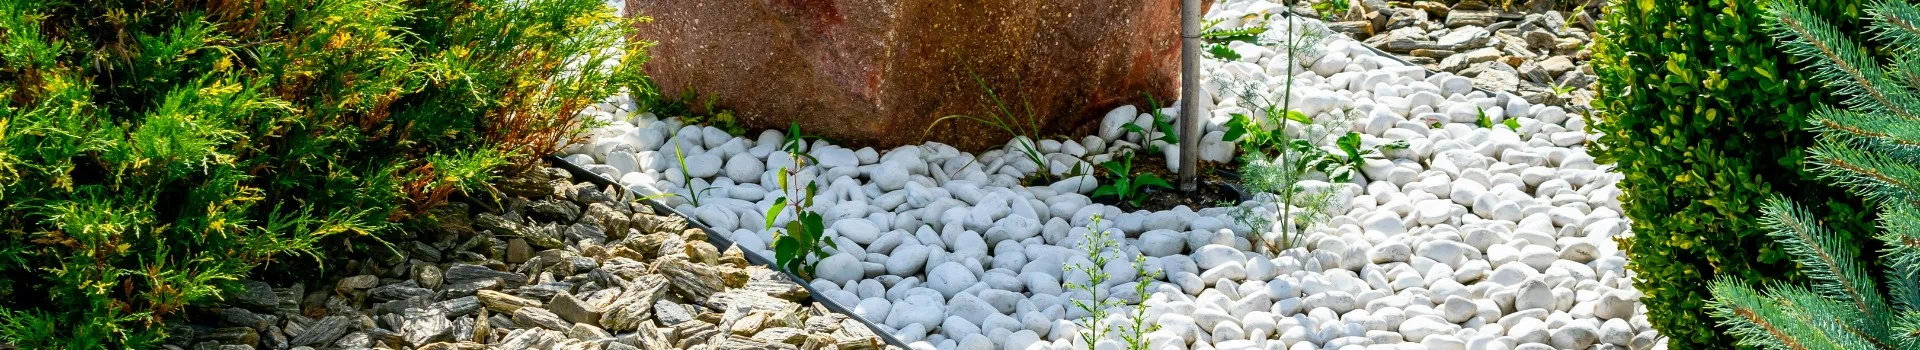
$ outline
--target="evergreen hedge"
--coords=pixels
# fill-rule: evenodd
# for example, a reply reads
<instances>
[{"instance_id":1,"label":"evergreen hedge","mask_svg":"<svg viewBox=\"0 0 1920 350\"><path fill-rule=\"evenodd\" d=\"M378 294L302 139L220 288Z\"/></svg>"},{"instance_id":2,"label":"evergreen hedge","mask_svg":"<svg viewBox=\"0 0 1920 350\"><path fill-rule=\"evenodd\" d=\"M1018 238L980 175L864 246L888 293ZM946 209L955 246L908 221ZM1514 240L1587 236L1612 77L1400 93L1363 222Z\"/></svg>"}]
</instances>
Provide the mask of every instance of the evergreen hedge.
<instances>
[{"instance_id":1,"label":"evergreen hedge","mask_svg":"<svg viewBox=\"0 0 1920 350\"><path fill-rule=\"evenodd\" d=\"M1818 145L1809 149L1807 162L1820 177L1868 198L1880 215L1878 232L1857 232L1876 236L1885 249L1876 252L1887 262L1886 269L1877 273L1857 255L1868 239L1844 239L1807 215L1805 208L1785 198L1771 198L1764 207L1763 223L1814 283L1808 286L1786 284L1744 285L1723 277L1712 284L1711 314L1742 340L1740 344L1769 349L1883 349L1920 350L1920 205L1920 190L1911 185L1920 181L1920 123L1920 99L1914 99L1915 50L1920 48L1920 33L1910 24L1920 22L1920 8L1904 0L1881 0L1870 4L1871 30L1865 33L1844 32L1828 25L1830 20L1811 14L1800 0L1774 0L1767 16L1771 33L1782 42L1783 51L1806 60L1824 83L1849 97L1843 105L1829 105L1815 111L1810 118L1811 130L1821 135ZM1899 55L1885 62L1869 57L1859 44L1870 37Z\"/></svg>"},{"instance_id":2,"label":"evergreen hedge","mask_svg":"<svg viewBox=\"0 0 1920 350\"><path fill-rule=\"evenodd\" d=\"M1748 285L1806 282L1785 250L1769 238L1758 214L1770 196L1784 195L1811 206L1813 215L1848 240L1865 240L1874 223L1863 199L1818 179L1804 166L1805 149L1814 144L1816 136L1808 130L1808 115L1820 105L1839 101L1795 58L1784 53L1765 29L1766 1L1744 0L1610 0L1593 47L1595 70L1599 77L1595 118L1588 124L1603 135L1589 151L1600 161L1613 163L1626 176L1622 182L1624 214L1632 221L1633 238L1623 243L1651 322L1678 349L1719 349L1735 342L1723 329L1716 329L1704 310L1709 300L1708 282L1720 277ZM1847 33L1865 29L1861 14L1868 0L1810 2L1810 10L1824 18L1846 19L1834 23Z\"/></svg>"},{"instance_id":3,"label":"evergreen hedge","mask_svg":"<svg viewBox=\"0 0 1920 350\"><path fill-rule=\"evenodd\" d=\"M0 342L31 349L157 348L169 322L186 309L234 296L240 279L268 264L316 266L323 253L387 248L383 240L423 210L459 192L484 186L489 179L524 167L583 130L578 113L624 88L645 90L643 42L624 40L632 26L599 0L0 0Z\"/></svg>"}]
</instances>

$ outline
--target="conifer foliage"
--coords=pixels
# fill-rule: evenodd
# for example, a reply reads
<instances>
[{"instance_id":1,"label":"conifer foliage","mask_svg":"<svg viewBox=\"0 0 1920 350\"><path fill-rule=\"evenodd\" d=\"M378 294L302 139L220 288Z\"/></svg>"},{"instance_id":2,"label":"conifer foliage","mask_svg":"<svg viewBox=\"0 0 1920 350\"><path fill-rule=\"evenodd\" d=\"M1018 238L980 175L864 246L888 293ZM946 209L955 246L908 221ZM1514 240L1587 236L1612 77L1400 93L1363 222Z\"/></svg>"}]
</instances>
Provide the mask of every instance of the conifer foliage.
<instances>
[{"instance_id":1,"label":"conifer foliage","mask_svg":"<svg viewBox=\"0 0 1920 350\"><path fill-rule=\"evenodd\" d=\"M1920 58L1911 53L1920 52L1920 8L1902 0L1878 1L1869 8L1872 34L1892 51L1903 53L1884 65L1870 58L1868 51L1794 0L1780 0L1769 4L1769 28L1789 53L1810 61L1818 77L1848 97L1844 109L1828 107L1815 112L1810 122L1822 138L1809 152L1809 163L1822 176L1870 199L1881 211L1878 238L1886 248L1881 251L1887 270L1878 278L1851 253L1865 242L1852 242L1822 227L1804 208L1783 198L1773 198L1764 208L1764 223L1815 283L1810 287L1786 285L1766 286L1765 291L1726 278L1713 282L1711 313L1732 328L1743 344L1773 349L1920 349L1920 230L1920 153Z\"/></svg>"},{"instance_id":2,"label":"conifer foliage","mask_svg":"<svg viewBox=\"0 0 1920 350\"><path fill-rule=\"evenodd\" d=\"M0 343L31 349L157 348L169 323L189 308L234 299L241 279L265 266L316 262L322 253L392 249L381 240L431 206L461 192L483 189L491 178L522 167L578 135L583 123L575 114L624 88L645 97L644 42L625 40L632 27L601 0L0 0Z\"/></svg>"}]
</instances>

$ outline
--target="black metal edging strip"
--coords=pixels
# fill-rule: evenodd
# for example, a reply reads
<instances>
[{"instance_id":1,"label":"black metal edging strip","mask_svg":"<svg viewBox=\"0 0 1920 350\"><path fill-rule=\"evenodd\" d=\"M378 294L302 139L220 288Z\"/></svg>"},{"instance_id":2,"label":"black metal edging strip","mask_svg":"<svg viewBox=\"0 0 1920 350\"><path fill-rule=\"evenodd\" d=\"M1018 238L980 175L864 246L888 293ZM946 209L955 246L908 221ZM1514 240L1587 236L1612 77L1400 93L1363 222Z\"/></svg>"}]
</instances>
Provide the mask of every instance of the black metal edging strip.
<instances>
[{"instance_id":1,"label":"black metal edging strip","mask_svg":"<svg viewBox=\"0 0 1920 350\"><path fill-rule=\"evenodd\" d=\"M709 242L724 251L726 247L737 245L723 234L696 220L691 216L664 205L655 200L643 197L612 180L587 170L578 165L559 157L550 155L545 157L550 163L569 172L577 179L582 178L601 187L611 186L636 198L654 209L656 213L662 213L681 217L691 226L705 231ZM807 291L809 301L823 305L831 311L843 314L861 323L884 342L889 345L901 348L908 348L905 344L889 332L883 330L876 324L830 298L825 297L810 285L810 281L779 267L756 251L743 248L740 249L749 263L766 267L784 274Z\"/></svg>"}]
</instances>

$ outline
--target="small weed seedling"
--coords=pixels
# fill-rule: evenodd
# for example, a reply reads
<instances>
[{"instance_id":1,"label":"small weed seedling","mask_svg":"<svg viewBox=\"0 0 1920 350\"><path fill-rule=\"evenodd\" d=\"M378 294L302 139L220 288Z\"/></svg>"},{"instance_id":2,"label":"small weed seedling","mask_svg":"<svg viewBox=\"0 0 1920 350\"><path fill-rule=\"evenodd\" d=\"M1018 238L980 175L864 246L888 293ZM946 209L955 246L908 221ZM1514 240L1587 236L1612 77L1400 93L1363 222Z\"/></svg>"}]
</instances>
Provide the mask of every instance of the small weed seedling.
<instances>
[{"instance_id":1,"label":"small weed seedling","mask_svg":"<svg viewBox=\"0 0 1920 350\"><path fill-rule=\"evenodd\" d=\"M1158 324L1146 324L1146 300L1149 296L1148 289L1152 281L1157 280L1164 271L1149 270L1146 265L1146 256L1136 254L1133 264L1134 269L1138 278L1134 287L1135 294L1139 299L1133 307L1133 313L1130 324L1120 326L1119 335L1126 344L1128 350L1148 350L1152 343L1146 338L1146 334L1160 329Z\"/></svg>"},{"instance_id":2,"label":"small weed seedling","mask_svg":"<svg viewBox=\"0 0 1920 350\"><path fill-rule=\"evenodd\" d=\"M1234 140L1246 149L1264 152L1273 152L1284 151L1280 148L1291 141L1306 141L1293 139L1285 134L1290 125L1280 121L1276 121L1278 129L1270 129L1263 123L1244 114L1234 113L1226 126L1226 130L1223 136L1223 140ZM1288 110L1282 114L1273 109L1268 109L1268 120L1275 120L1282 118L1305 125L1313 125L1313 119L1297 111Z\"/></svg>"},{"instance_id":3,"label":"small weed seedling","mask_svg":"<svg viewBox=\"0 0 1920 350\"><path fill-rule=\"evenodd\" d=\"M1476 125L1482 128L1492 128L1493 124L1492 120L1487 114L1484 108L1476 107L1477 113L1477 118L1475 124Z\"/></svg>"},{"instance_id":4,"label":"small weed seedling","mask_svg":"<svg viewBox=\"0 0 1920 350\"><path fill-rule=\"evenodd\" d=\"M673 143L674 147L677 164L681 173L682 184L687 187L688 195L683 195L676 193L671 193L670 196L676 197L680 197L689 201L693 206L697 207L701 205L700 198L707 192L717 188L711 187L705 187L698 189L691 188L693 178L688 173L688 167L685 159L686 157L677 139L670 136L668 141Z\"/></svg>"},{"instance_id":5,"label":"small weed seedling","mask_svg":"<svg viewBox=\"0 0 1920 350\"><path fill-rule=\"evenodd\" d=\"M1266 86L1222 86L1220 90L1234 92L1247 109L1262 113L1259 118L1243 114L1233 114L1223 139L1239 142L1243 151L1240 173L1243 187L1258 200L1271 207L1275 213L1292 213L1269 216L1261 215L1252 207L1237 206L1231 211L1236 221L1254 229L1248 240L1271 253L1295 246L1305 226L1324 216L1331 198L1330 191L1306 194L1299 183L1311 178L1316 162L1323 162L1332 156L1319 144L1327 141L1325 133L1337 128L1317 126L1313 118L1291 108L1291 94L1298 64L1287 64L1285 80L1276 99L1268 99L1258 91ZM1315 55L1321 45L1330 34L1323 29L1309 26L1304 33L1289 33L1279 45L1286 53L1285 57L1305 57ZM1287 16L1287 28L1294 28L1295 16ZM1266 234L1271 228L1278 237L1269 239Z\"/></svg>"},{"instance_id":6,"label":"small weed seedling","mask_svg":"<svg viewBox=\"0 0 1920 350\"><path fill-rule=\"evenodd\" d=\"M1562 98L1566 97L1577 88L1577 86L1569 85L1560 82L1556 82L1550 87L1555 97Z\"/></svg>"},{"instance_id":7,"label":"small weed seedling","mask_svg":"<svg viewBox=\"0 0 1920 350\"><path fill-rule=\"evenodd\" d=\"M1216 19L1206 21L1200 39L1205 42L1207 48L1205 52L1210 56L1217 59L1228 61L1237 61L1242 57L1230 48L1229 43L1234 42L1259 43L1261 34L1265 33L1268 28L1264 25L1257 25L1234 29L1228 29L1214 28L1223 20ZM1273 14L1262 15L1258 23L1264 24Z\"/></svg>"},{"instance_id":8,"label":"small weed seedling","mask_svg":"<svg viewBox=\"0 0 1920 350\"><path fill-rule=\"evenodd\" d=\"M1094 192L1092 197L1113 197L1118 201L1138 208L1145 196L1139 191L1148 186L1172 189L1171 185L1154 174L1148 173L1132 174L1133 152L1127 152L1118 160L1109 161L1100 165L1111 174L1112 178L1108 183L1100 186Z\"/></svg>"},{"instance_id":9,"label":"small weed seedling","mask_svg":"<svg viewBox=\"0 0 1920 350\"><path fill-rule=\"evenodd\" d=\"M1091 349L1110 332L1116 331L1128 350L1147 350L1151 344L1145 334L1158 330L1160 325L1146 323L1146 300L1149 295L1148 290L1154 280L1158 279L1162 272L1148 269L1145 255L1134 255L1132 266L1137 276L1134 286L1134 291L1139 300L1135 300L1130 323L1112 326L1117 329L1110 329L1102 322L1110 315L1109 309L1125 305L1126 300L1100 296L1101 286L1111 278L1104 270L1104 266L1114 257L1107 256L1107 252L1120 253L1119 244L1107 230L1100 230L1101 215L1095 214L1089 227L1090 231L1078 247L1086 252L1091 265L1071 264L1063 268L1068 274L1076 271L1086 274L1089 278L1087 284L1067 283L1067 288L1086 292L1090 299L1085 300L1075 299L1071 301L1075 307L1089 313L1089 318L1074 321L1086 332L1080 333L1081 340Z\"/></svg>"},{"instance_id":10,"label":"small weed seedling","mask_svg":"<svg viewBox=\"0 0 1920 350\"><path fill-rule=\"evenodd\" d=\"M1352 180L1352 175L1365 165L1365 160L1381 155L1380 149L1403 149L1410 146L1405 140L1398 140L1375 147L1369 147L1363 144L1360 133L1350 131L1336 140L1335 145L1342 153L1343 157L1326 156L1310 161L1316 170L1329 175L1329 179L1335 182L1348 182Z\"/></svg>"},{"instance_id":11,"label":"small weed seedling","mask_svg":"<svg viewBox=\"0 0 1920 350\"><path fill-rule=\"evenodd\" d=\"M704 101L698 98L699 94L693 88L687 87L679 97L654 96L641 111L651 111L663 117L676 116L688 124L693 125L711 126L722 130L731 135L742 136L747 129L739 123L732 110L718 108L718 97L709 95ZM694 113L693 105L697 103L709 114L700 114Z\"/></svg>"},{"instance_id":12,"label":"small weed seedling","mask_svg":"<svg viewBox=\"0 0 1920 350\"><path fill-rule=\"evenodd\" d=\"M1066 287L1071 290L1078 290L1086 292L1090 299L1086 300L1073 299L1072 303L1075 307L1087 312L1091 315L1085 319L1075 321L1085 332L1080 334L1082 340L1090 347L1105 336L1107 329L1101 325L1108 314L1108 309L1121 305L1123 301L1101 296L1102 286L1110 277L1103 268L1110 259L1104 253L1115 248L1118 244L1106 230L1101 229L1102 216L1095 214L1089 226L1090 231L1077 246L1086 253L1091 266L1075 263L1064 266L1067 275L1077 271L1088 275L1088 282L1084 284L1068 281Z\"/></svg>"},{"instance_id":13,"label":"small weed seedling","mask_svg":"<svg viewBox=\"0 0 1920 350\"><path fill-rule=\"evenodd\" d=\"M1565 33L1567 28L1569 28L1572 24L1576 22L1580 15L1584 13L1589 2L1585 1L1581 1L1577 7L1570 12L1566 13L1565 20L1558 29L1557 33Z\"/></svg>"},{"instance_id":14,"label":"small weed seedling","mask_svg":"<svg viewBox=\"0 0 1920 350\"><path fill-rule=\"evenodd\" d=\"M1025 136L1026 140L1017 144L1015 149L1009 151L1018 152L1037 165L1039 170L1033 175L1045 182L1050 183L1056 180L1048 170L1048 162L1037 146L1041 127L1038 116L1033 112L1030 104L1025 104L1027 115L1023 118L1015 114L990 86L978 75L969 70L969 73L979 86L987 92L988 96L998 109L998 113L990 114L990 118L961 115L951 115L938 118L923 131L923 139L930 135L933 128L950 119L969 120L999 129L1015 137Z\"/></svg>"},{"instance_id":15,"label":"small weed seedling","mask_svg":"<svg viewBox=\"0 0 1920 350\"><path fill-rule=\"evenodd\" d=\"M1158 146L1153 141L1159 141L1178 146L1180 140L1172 124L1173 118L1162 114L1161 109L1151 94L1144 93L1149 103L1149 108L1153 121L1153 126L1160 134L1159 138L1148 139L1153 134L1141 126L1134 123L1128 123L1121 126L1127 131L1141 135L1146 151L1150 153L1155 153L1159 152Z\"/></svg>"},{"instance_id":16,"label":"small weed seedling","mask_svg":"<svg viewBox=\"0 0 1920 350\"><path fill-rule=\"evenodd\" d=\"M1351 6L1348 0L1325 0L1311 5L1315 12L1319 13L1323 19L1330 22L1349 11Z\"/></svg>"},{"instance_id":17,"label":"small weed seedling","mask_svg":"<svg viewBox=\"0 0 1920 350\"><path fill-rule=\"evenodd\" d=\"M700 125L711 126L722 130L730 135L739 136L745 134L746 128L739 123L732 110L717 108L718 97L714 96L705 101L705 110L711 114L705 115L699 115L689 114L688 122Z\"/></svg>"},{"instance_id":18,"label":"small weed seedling","mask_svg":"<svg viewBox=\"0 0 1920 350\"><path fill-rule=\"evenodd\" d=\"M1477 111L1477 116L1476 125L1485 128L1491 129L1495 124L1483 108L1476 107ZM1499 124L1507 127L1512 130L1517 131L1521 126L1517 118L1506 118Z\"/></svg>"},{"instance_id":19,"label":"small weed seedling","mask_svg":"<svg viewBox=\"0 0 1920 350\"><path fill-rule=\"evenodd\" d=\"M776 265L807 278L813 278L817 261L825 256L825 248L830 247L838 249L834 241L824 237L824 221L821 214L808 210L813 204L818 185L816 181L809 181L805 184L794 184L801 168L815 161L814 157L800 150L806 139L818 138L802 134L797 123L790 125L788 139L782 148L794 161L793 168L783 167L778 174L781 194L769 208L765 216L765 225L768 230L773 228L779 215L791 207L795 218L788 222L771 244L775 254Z\"/></svg>"},{"instance_id":20,"label":"small weed seedling","mask_svg":"<svg viewBox=\"0 0 1920 350\"><path fill-rule=\"evenodd\" d=\"M1350 182L1353 176L1365 163L1365 156L1375 153L1375 149L1361 149L1361 139L1358 133L1351 131L1337 139L1335 144L1345 157L1324 156L1310 162L1316 170L1328 175L1329 179L1338 182Z\"/></svg>"}]
</instances>

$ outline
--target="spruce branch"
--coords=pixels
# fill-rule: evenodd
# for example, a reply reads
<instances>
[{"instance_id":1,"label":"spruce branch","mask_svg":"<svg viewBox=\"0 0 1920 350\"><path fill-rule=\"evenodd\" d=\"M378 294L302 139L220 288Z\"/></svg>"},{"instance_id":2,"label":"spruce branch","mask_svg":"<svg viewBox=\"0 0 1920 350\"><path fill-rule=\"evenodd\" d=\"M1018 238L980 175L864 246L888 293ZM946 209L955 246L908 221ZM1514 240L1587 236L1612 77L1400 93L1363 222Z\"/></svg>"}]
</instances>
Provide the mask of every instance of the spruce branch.
<instances>
[{"instance_id":1,"label":"spruce branch","mask_svg":"<svg viewBox=\"0 0 1920 350\"><path fill-rule=\"evenodd\" d=\"M1879 20L1871 22L1870 27L1875 36L1876 40L1894 45L1895 51L1910 52L1920 48L1920 7L1916 7L1903 1L1894 1L1878 0L1869 5L1868 13Z\"/></svg>"},{"instance_id":2,"label":"spruce branch","mask_svg":"<svg viewBox=\"0 0 1920 350\"><path fill-rule=\"evenodd\" d=\"M1854 263L1857 257L1841 242L1838 236L1815 223L1812 214L1796 204L1777 196L1767 201L1763 206L1761 224L1771 229L1770 235L1785 247L1803 267L1803 271L1817 281L1817 290L1825 295L1840 298L1853 305L1857 313L1872 319L1877 312L1884 307L1884 303L1864 269Z\"/></svg>"},{"instance_id":3,"label":"spruce branch","mask_svg":"<svg viewBox=\"0 0 1920 350\"><path fill-rule=\"evenodd\" d=\"M1885 115L1862 113L1825 107L1821 107L1812 114L1813 131L1828 134L1840 133L1849 135L1853 138L1871 142L1858 142L1857 145L1870 145L1882 143L1907 149L1906 151L1920 150L1920 126L1908 121L1895 119Z\"/></svg>"},{"instance_id":4,"label":"spruce branch","mask_svg":"<svg viewBox=\"0 0 1920 350\"><path fill-rule=\"evenodd\" d=\"M1730 331L1741 339L1738 344L1769 349L1785 350L1834 349L1830 344L1809 344L1798 336L1802 334L1808 334L1811 327L1800 319L1788 316L1779 304L1740 282L1722 275L1710 284L1710 291L1714 298L1708 305L1709 313L1722 320L1724 325L1730 326ZM1769 338L1777 342L1766 342Z\"/></svg>"},{"instance_id":5,"label":"spruce branch","mask_svg":"<svg viewBox=\"0 0 1920 350\"><path fill-rule=\"evenodd\" d=\"M1896 81L1908 87L1920 86L1920 57L1906 56L1894 58L1894 62L1887 66Z\"/></svg>"},{"instance_id":6,"label":"spruce branch","mask_svg":"<svg viewBox=\"0 0 1920 350\"><path fill-rule=\"evenodd\" d=\"M1920 170L1900 159L1856 147L1843 140L1828 136L1819 141L1809 152L1809 158L1814 170L1824 178L1835 180L1837 184L1855 191L1876 202L1887 202L1920 203Z\"/></svg>"},{"instance_id":7,"label":"spruce branch","mask_svg":"<svg viewBox=\"0 0 1920 350\"><path fill-rule=\"evenodd\" d=\"M1896 327L1894 338L1896 343L1903 344L1920 344L1920 312L1909 311L1900 318L1900 326ZM1920 345L1908 345L1907 349L1920 348Z\"/></svg>"},{"instance_id":8,"label":"spruce branch","mask_svg":"<svg viewBox=\"0 0 1920 350\"><path fill-rule=\"evenodd\" d=\"M1908 310L1920 309L1920 211L1909 205L1889 205L1881 211L1879 228L1883 231L1878 237L1887 248L1882 251L1882 256L1886 257L1889 270L1887 283L1897 305Z\"/></svg>"},{"instance_id":9,"label":"spruce branch","mask_svg":"<svg viewBox=\"0 0 1920 350\"><path fill-rule=\"evenodd\" d=\"M1920 85L1920 59L1900 56L1884 67L1874 63L1865 50L1794 0L1775 0L1769 10L1770 28L1786 50L1812 64L1816 76L1848 97L1846 110L1823 108L1812 113L1809 129L1821 135L1817 143L1807 151L1810 168L1820 176L1869 199L1881 208L1879 240L1885 243L1886 289L1891 294L1882 294L1868 269L1875 264L1856 255L1861 245L1822 227L1806 209L1777 196L1764 203L1762 223L1815 283L1811 287L1781 284L1768 287L1764 295L1725 276L1712 284L1712 314L1741 338L1741 344L1778 349L1920 349L1920 282L1920 209L1920 133L1913 111L1920 111L1912 88ZM1920 10L1902 0L1874 1L1872 32L1888 47L1903 52L1920 48Z\"/></svg>"},{"instance_id":10,"label":"spruce branch","mask_svg":"<svg viewBox=\"0 0 1920 350\"><path fill-rule=\"evenodd\" d=\"M1814 333L1800 333L1799 338L1804 340L1810 338L1820 339L1820 343L1832 345L1842 349L1872 349L1895 350L1891 345L1878 340L1883 334L1884 328L1874 328L1874 324L1861 324L1868 320L1853 312L1853 306L1843 301L1833 299L1823 293L1795 285L1779 285L1769 289L1768 295L1778 303L1784 306L1789 316L1804 320Z\"/></svg>"},{"instance_id":11,"label":"spruce branch","mask_svg":"<svg viewBox=\"0 0 1920 350\"><path fill-rule=\"evenodd\" d=\"M1843 95L1850 96L1844 104L1867 113L1890 113L1909 120L1920 120L1912 110L1912 106L1919 106L1905 88L1886 78L1885 72L1869 59L1865 48L1842 36L1840 31L1793 0L1775 0L1768 9L1773 20L1769 27L1787 52L1815 65L1815 77L1834 87Z\"/></svg>"}]
</instances>

